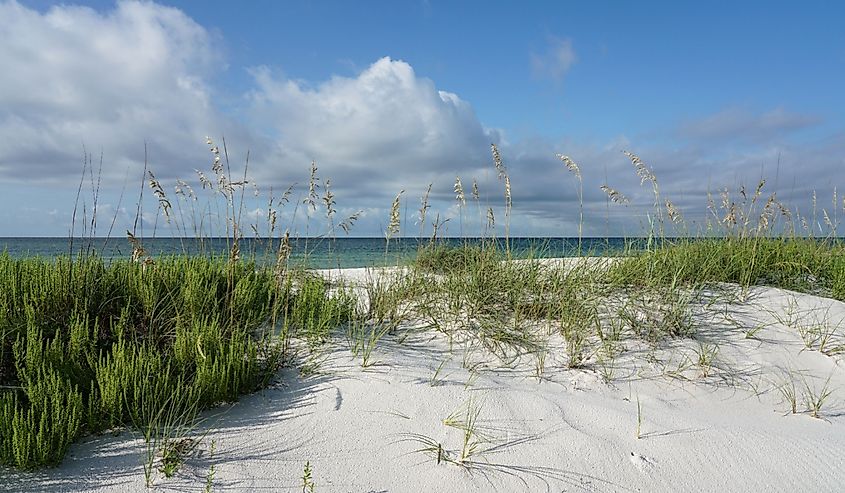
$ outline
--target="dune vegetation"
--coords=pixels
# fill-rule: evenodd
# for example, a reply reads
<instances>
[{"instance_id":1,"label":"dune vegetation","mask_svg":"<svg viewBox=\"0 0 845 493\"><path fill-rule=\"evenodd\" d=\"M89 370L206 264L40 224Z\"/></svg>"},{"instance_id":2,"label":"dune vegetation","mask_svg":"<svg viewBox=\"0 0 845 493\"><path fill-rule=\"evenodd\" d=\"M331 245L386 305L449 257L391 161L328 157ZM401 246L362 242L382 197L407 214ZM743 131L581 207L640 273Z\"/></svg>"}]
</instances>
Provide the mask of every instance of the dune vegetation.
<instances>
[{"instance_id":1,"label":"dune vegetation","mask_svg":"<svg viewBox=\"0 0 845 493\"><path fill-rule=\"evenodd\" d=\"M703 379L736 377L718 365L719 341L699 340L702 309L744 298L753 286L765 285L845 301L845 248L836 236L835 211L822 211L828 233L821 238L802 216L766 193L763 181L753 190L740 189L734 201L726 191L706 205L712 219L693 236L671 237L666 230L687 231L681 211L662 195L655 175L638 156L626 152L634 171L653 192L654 202L642 247L611 257L587 251L568 261L544 260L510 251L509 224L512 209L510 180L498 150L492 146L493 165L501 185L501 207L495 210L480 200L476 183L466 190L458 178L453 187L462 220L473 213L484 226L484 239L449 248L439 241L440 216L431 213L426 192L415 218L401 218L399 193L386 220L385 263L403 221L433 222L432 234L420 232L420 251L411 263L380 266L365 282L351 283L290 264L290 231L277 224L277 210L290 202L291 191L269 200L265 224L251 228L271 239L275 264L257 261L240 250L243 191L250 180L231 178L225 153L210 141L212 181L200 172L198 189L208 189L213 207L222 210L229 241L229 254L153 258L144 251L143 238L127 231L132 253L128 259L108 261L84 251L59 259L0 257L0 464L23 470L59 465L71 445L84 435L127 429L142 436L148 448L144 466L148 487L159 473L169 477L205 436L195 431L204 410L267 386L281 367L298 367L303 378L317 370L322 345L341 340L363 368L374 365L382 338L401 335L404 327L422 327L446 338L456 351L470 346L496 357L504 366L529 363L538 380L551 371L591 371L612 384L624 357L661 359L662 351L676 351L673 367L664 366L664 374L673 378ZM186 236L205 236L192 187L180 179L172 197L148 169L144 174L162 217ZM441 460L470 467L484 448L473 424L480 410L475 402L450 421L463 432L464 442L455 451L425 435L409 437L419 451ZM298 206L321 213L326 240L353 227L357 214L338 220L329 181L320 182L313 164L309 186ZM844 328L819 324L803 326L793 321L807 348L833 358L845 352ZM829 391L780 386L793 411L823 416ZM560 155L560 161L571 173L581 198L581 170L571 158ZM605 184L608 201L621 204L629 200ZM751 339L766 327L744 327ZM312 481L309 462L304 483ZM566 362L552 370L551 360ZM439 368L429 383L437 384Z\"/></svg>"}]
</instances>

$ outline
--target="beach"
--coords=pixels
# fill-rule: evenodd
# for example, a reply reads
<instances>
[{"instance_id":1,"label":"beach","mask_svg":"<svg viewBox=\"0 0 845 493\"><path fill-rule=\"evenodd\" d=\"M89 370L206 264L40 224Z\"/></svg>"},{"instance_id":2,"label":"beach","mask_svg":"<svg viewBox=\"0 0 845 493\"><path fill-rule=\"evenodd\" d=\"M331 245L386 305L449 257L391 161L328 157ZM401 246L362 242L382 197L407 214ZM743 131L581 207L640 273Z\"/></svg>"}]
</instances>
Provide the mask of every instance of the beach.
<instances>
[{"instance_id":1,"label":"beach","mask_svg":"<svg viewBox=\"0 0 845 493\"><path fill-rule=\"evenodd\" d=\"M505 358L472 336L435 330L420 321L408 320L377 340L365 366L343 338L336 337L300 361L278 372L269 386L232 404L205 411L195 433L203 440L173 478L157 478L155 489L177 491L202 490L211 470L214 491L302 491L306 463L315 491L797 491L836 491L845 483L845 372L840 351L821 351L806 342L806 331L826 327L828 349L843 344L845 304L831 299L772 287L724 285L693 309L697 330L694 338L671 338L656 347L627 338L609 370L593 354L573 369L566 340L555 327L543 328L549 336L542 353L508 352ZM4 472L3 489L19 491L143 491L144 440L127 430L83 438L73 445L61 466L32 473ZM336 285L361 286L380 276L396 279L397 270L345 269L320 272Z\"/></svg>"}]
</instances>

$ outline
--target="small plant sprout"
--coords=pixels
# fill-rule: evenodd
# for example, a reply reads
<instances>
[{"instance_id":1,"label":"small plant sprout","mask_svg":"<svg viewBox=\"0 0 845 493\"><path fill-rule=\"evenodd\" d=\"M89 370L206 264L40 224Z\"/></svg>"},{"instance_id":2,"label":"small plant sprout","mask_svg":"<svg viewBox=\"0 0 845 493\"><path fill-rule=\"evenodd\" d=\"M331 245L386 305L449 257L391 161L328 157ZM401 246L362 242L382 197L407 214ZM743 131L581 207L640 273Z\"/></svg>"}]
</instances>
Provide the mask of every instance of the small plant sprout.
<instances>
[{"instance_id":1,"label":"small plant sprout","mask_svg":"<svg viewBox=\"0 0 845 493\"><path fill-rule=\"evenodd\" d=\"M216 470L215 469L215 464L212 462L206 475L206 481L204 489L205 493L211 493L213 488L213 482ZM210 445L209 456L209 460L212 461L214 460L214 456L216 449L216 440L212 440Z\"/></svg>"},{"instance_id":2,"label":"small plant sprout","mask_svg":"<svg viewBox=\"0 0 845 493\"><path fill-rule=\"evenodd\" d=\"M745 339L751 339L758 340L758 333L765 327L764 324L757 324L750 327L745 330L744 335Z\"/></svg>"},{"instance_id":3,"label":"small plant sprout","mask_svg":"<svg viewBox=\"0 0 845 493\"><path fill-rule=\"evenodd\" d=\"M472 397L467 402L460 407L443 420L444 425L458 429L462 432L462 443L459 458L459 462L463 462L467 460L471 457L478 451L483 439L479 434L477 428L478 421L481 411L481 405L476 402Z\"/></svg>"},{"instance_id":4,"label":"small plant sprout","mask_svg":"<svg viewBox=\"0 0 845 493\"><path fill-rule=\"evenodd\" d=\"M314 493L316 485L313 480L312 473L312 468L310 464L310 461L306 461L303 471L302 482L302 493Z\"/></svg>"},{"instance_id":5,"label":"small plant sprout","mask_svg":"<svg viewBox=\"0 0 845 493\"><path fill-rule=\"evenodd\" d=\"M445 449L441 443L427 436L419 434L408 434L400 441L408 441L420 444L420 448L414 450L415 453L422 453L431 456L436 460L436 464L439 465L444 462L454 462L449 452Z\"/></svg>"},{"instance_id":6,"label":"small plant sprout","mask_svg":"<svg viewBox=\"0 0 845 493\"><path fill-rule=\"evenodd\" d=\"M789 411L792 415L797 413L797 398L795 384L790 374L776 388L784 401L789 407Z\"/></svg>"},{"instance_id":7,"label":"small plant sprout","mask_svg":"<svg viewBox=\"0 0 845 493\"><path fill-rule=\"evenodd\" d=\"M832 393L832 391L829 386L830 382L830 377L828 377L821 389L817 389L815 386L811 386L805 379L804 384L803 400L807 410L813 418L820 418L820 412L828 399Z\"/></svg>"},{"instance_id":8,"label":"small plant sprout","mask_svg":"<svg viewBox=\"0 0 845 493\"><path fill-rule=\"evenodd\" d=\"M711 344L699 343L698 349L696 351L696 363L699 369L701 377L706 378L709 376L713 368L719 350L717 345Z\"/></svg>"},{"instance_id":9,"label":"small plant sprout","mask_svg":"<svg viewBox=\"0 0 845 493\"><path fill-rule=\"evenodd\" d=\"M537 381L542 381L545 371L546 357L548 353L548 349L544 347L536 350L534 354L535 358L535 377L539 380Z\"/></svg>"},{"instance_id":10,"label":"small plant sprout","mask_svg":"<svg viewBox=\"0 0 845 493\"><path fill-rule=\"evenodd\" d=\"M614 359L613 355L608 355L599 353L597 360L598 369L603 381L607 384L612 383L615 374Z\"/></svg>"},{"instance_id":11,"label":"small plant sprout","mask_svg":"<svg viewBox=\"0 0 845 493\"><path fill-rule=\"evenodd\" d=\"M435 387L443 384L445 376L442 376L442 371L445 365L448 361L447 359L443 359L434 371L434 372L429 382L430 387Z\"/></svg>"}]
</instances>

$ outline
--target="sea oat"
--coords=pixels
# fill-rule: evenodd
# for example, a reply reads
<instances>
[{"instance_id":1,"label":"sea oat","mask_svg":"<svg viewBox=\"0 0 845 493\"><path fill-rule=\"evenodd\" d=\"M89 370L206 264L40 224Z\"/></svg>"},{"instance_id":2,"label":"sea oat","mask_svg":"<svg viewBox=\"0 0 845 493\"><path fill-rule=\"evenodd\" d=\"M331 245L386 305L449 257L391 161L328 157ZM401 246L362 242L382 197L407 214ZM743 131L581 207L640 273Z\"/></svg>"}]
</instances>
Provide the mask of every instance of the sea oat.
<instances>
[{"instance_id":1,"label":"sea oat","mask_svg":"<svg viewBox=\"0 0 845 493\"><path fill-rule=\"evenodd\" d=\"M277 211L274 209L269 209L268 212L268 222L270 226L270 230L271 234L275 231L275 227L277 222Z\"/></svg>"},{"instance_id":2,"label":"sea oat","mask_svg":"<svg viewBox=\"0 0 845 493\"><path fill-rule=\"evenodd\" d=\"M230 252L230 262L238 262L240 259L240 252L239 243L235 237L235 240L232 245Z\"/></svg>"},{"instance_id":3,"label":"sea oat","mask_svg":"<svg viewBox=\"0 0 845 493\"><path fill-rule=\"evenodd\" d=\"M505 175L504 179L505 187L505 194L506 206L509 210L512 206L511 183L508 175Z\"/></svg>"},{"instance_id":4,"label":"sea oat","mask_svg":"<svg viewBox=\"0 0 845 493\"><path fill-rule=\"evenodd\" d=\"M437 237L437 235L441 227L446 224L449 220L449 218L442 221L440 220L440 216L439 212L436 216L435 221L432 222L432 232L431 241L434 241Z\"/></svg>"},{"instance_id":5,"label":"sea oat","mask_svg":"<svg viewBox=\"0 0 845 493\"><path fill-rule=\"evenodd\" d=\"M622 204L627 204L630 200L621 193L614 189L606 185L601 185L600 188L609 198L612 202Z\"/></svg>"},{"instance_id":6,"label":"sea oat","mask_svg":"<svg viewBox=\"0 0 845 493\"><path fill-rule=\"evenodd\" d=\"M723 210L727 210L730 206L730 197L729 192L727 188L724 188L724 189L720 191L721 203L721 207Z\"/></svg>"},{"instance_id":7,"label":"sea oat","mask_svg":"<svg viewBox=\"0 0 845 493\"><path fill-rule=\"evenodd\" d=\"M670 221L677 224L682 221L682 216L679 210L668 200L666 200L665 204Z\"/></svg>"},{"instance_id":8,"label":"sea oat","mask_svg":"<svg viewBox=\"0 0 845 493\"><path fill-rule=\"evenodd\" d=\"M506 176L506 169L502 161L501 156L498 149L496 145L491 143L491 148L494 165L497 171L497 178L501 180Z\"/></svg>"},{"instance_id":9,"label":"sea oat","mask_svg":"<svg viewBox=\"0 0 845 493\"><path fill-rule=\"evenodd\" d=\"M175 193L178 195L186 196L190 199L197 200L197 198L192 188L189 184L184 181L180 179L181 180L177 180L177 184L175 186Z\"/></svg>"},{"instance_id":10,"label":"sea oat","mask_svg":"<svg viewBox=\"0 0 845 493\"><path fill-rule=\"evenodd\" d=\"M302 201L310 206L309 207L313 210L316 210L316 203L318 200L318 195L316 191L319 187L318 183L319 179L316 175L317 171L317 166L315 161L312 161L311 166L309 181L309 189L308 196Z\"/></svg>"},{"instance_id":11,"label":"sea oat","mask_svg":"<svg viewBox=\"0 0 845 493\"><path fill-rule=\"evenodd\" d=\"M477 181L473 178L472 189L471 193L474 200L477 201L481 198L480 197Z\"/></svg>"},{"instance_id":12,"label":"sea oat","mask_svg":"<svg viewBox=\"0 0 845 493\"><path fill-rule=\"evenodd\" d=\"M356 222L363 213L364 212L360 210L347 217L344 221L339 224L339 227L344 230L344 232L348 235L355 222Z\"/></svg>"},{"instance_id":13,"label":"sea oat","mask_svg":"<svg viewBox=\"0 0 845 493\"><path fill-rule=\"evenodd\" d=\"M430 207L429 203L429 199L430 193L432 189L433 183L430 183L427 188L426 192L424 194L421 199L421 206L418 212L419 224L424 224L426 218L427 212Z\"/></svg>"},{"instance_id":14,"label":"sea oat","mask_svg":"<svg viewBox=\"0 0 845 493\"><path fill-rule=\"evenodd\" d=\"M220 153L219 147L213 143L212 139L206 136L206 142L210 147L210 151L213 155L212 170L217 178L220 191L222 192L226 190L226 184L227 180L225 175Z\"/></svg>"},{"instance_id":15,"label":"sea oat","mask_svg":"<svg viewBox=\"0 0 845 493\"><path fill-rule=\"evenodd\" d=\"M199 178L202 188L202 189L211 188L212 188L212 184L210 180L207 178L203 172L197 169L194 170L197 174Z\"/></svg>"},{"instance_id":16,"label":"sea oat","mask_svg":"<svg viewBox=\"0 0 845 493\"><path fill-rule=\"evenodd\" d=\"M555 155L563 162L567 169L571 172L581 181L582 178L579 166L569 157L565 155L561 154Z\"/></svg>"},{"instance_id":17,"label":"sea oat","mask_svg":"<svg viewBox=\"0 0 845 493\"><path fill-rule=\"evenodd\" d=\"M830 218L826 209L822 209L823 217L826 226L832 231L833 231L837 228L836 227L834 223Z\"/></svg>"},{"instance_id":18,"label":"sea oat","mask_svg":"<svg viewBox=\"0 0 845 493\"><path fill-rule=\"evenodd\" d=\"M720 221L719 213L718 213L716 205L711 192L708 187L707 194L707 208L708 210L716 221ZM708 219L708 225L710 224Z\"/></svg>"},{"instance_id":19,"label":"sea oat","mask_svg":"<svg viewBox=\"0 0 845 493\"><path fill-rule=\"evenodd\" d=\"M722 223L727 226L736 226L738 222L737 219L737 207L735 203L731 203L727 208L727 213L722 219Z\"/></svg>"},{"instance_id":20,"label":"sea oat","mask_svg":"<svg viewBox=\"0 0 845 493\"><path fill-rule=\"evenodd\" d=\"M492 207L488 207L487 212L487 228L491 228L495 226L495 218L494 213Z\"/></svg>"},{"instance_id":21,"label":"sea oat","mask_svg":"<svg viewBox=\"0 0 845 493\"><path fill-rule=\"evenodd\" d=\"M768 230L775 213L775 205L776 201L774 193L769 196L766 202L760 215L758 223L758 233L762 231Z\"/></svg>"},{"instance_id":22,"label":"sea oat","mask_svg":"<svg viewBox=\"0 0 845 493\"><path fill-rule=\"evenodd\" d=\"M277 251L277 260L275 270L276 277L281 278L287 268L287 263L292 251L290 244L290 233L287 229Z\"/></svg>"},{"instance_id":23,"label":"sea oat","mask_svg":"<svg viewBox=\"0 0 845 493\"><path fill-rule=\"evenodd\" d=\"M136 238L134 234L127 230L127 238L130 243L132 247L131 260L133 262L139 262L143 258L148 256L147 252L143 247L140 241Z\"/></svg>"},{"instance_id":24,"label":"sea oat","mask_svg":"<svg viewBox=\"0 0 845 493\"><path fill-rule=\"evenodd\" d=\"M396 196L393 201L390 212L390 216L387 231L388 238L392 237L392 235L399 233L400 229L400 203L401 195L405 192L402 189Z\"/></svg>"},{"instance_id":25,"label":"sea oat","mask_svg":"<svg viewBox=\"0 0 845 493\"><path fill-rule=\"evenodd\" d=\"M755 191L755 198L760 196L762 192L762 190L766 182L766 180L765 179L761 179Z\"/></svg>"},{"instance_id":26,"label":"sea oat","mask_svg":"<svg viewBox=\"0 0 845 493\"><path fill-rule=\"evenodd\" d=\"M641 179L641 186L645 181L649 181L655 184L656 182L656 178L654 174L638 156L628 151L622 151L630 160L635 167L636 173Z\"/></svg>"},{"instance_id":27,"label":"sea oat","mask_svg":"<svg viewBox=\"0 0 845 493\"><path fill-rule=\"evenodd\" d=\"M171 204L166 195L161 185L152 172L148 170L149 180L149 185L159 202L165 216L166 220L169 224L170 220Z\"/></svg>"},{"instance_id":28,"label":"sea oat","mask_svg":"<svg viewBox=\"0 0 845 493\"><path fill-rule=\"evenodd\" d=\"M294 187L295 187L296 183L294 183L289 186L283 194L279 200L280 204L281 202L288 203Z\"/></svg>"},{"instance_id":29,"label":"sea oat","mask_svg":"<svg viewBox=\"0 0 845 493\"><path fill-rule=\"evenodd\" d=\"M464 192L460 178L461 177L457 177L454 186L454 191L456 195L456 200L460 206L466 205L465 197Z\"/></svg>"},{"instance_id":30,"label":"sea oat","mask_svg":"<svg viewBox=\"0 0 845 493\"><path fill-rule=\"evenodd\" d=\"M791 221L792 217L792 215L791 211L780 202L778 201L775 202L779 209L781 215L785 220L790 221Z\"/></svg>"},{"instance_id":31,"label":"sea oat","mask_svg":"<svg viewBox=\"0 0 845 493\"><path fill-rule=\"evenodd\" d=\"M327 179L325 182L324 189L325 192L322 198L323 203L326 209L327 215L330 220L336 211L334 208L335 203L333 194L330 189L330 180Z\"/></svg>"}]
</instances>

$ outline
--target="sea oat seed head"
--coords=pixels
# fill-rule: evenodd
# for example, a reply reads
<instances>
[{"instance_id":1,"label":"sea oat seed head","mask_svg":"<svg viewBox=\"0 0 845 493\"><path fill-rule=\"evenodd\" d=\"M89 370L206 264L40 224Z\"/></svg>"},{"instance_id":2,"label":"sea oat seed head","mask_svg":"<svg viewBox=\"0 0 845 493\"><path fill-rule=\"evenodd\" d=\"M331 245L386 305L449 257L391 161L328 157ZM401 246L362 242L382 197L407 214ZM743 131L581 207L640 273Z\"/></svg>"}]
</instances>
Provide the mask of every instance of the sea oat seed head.
<instances>
[{"instance_id":1,"label":"sea oat seed head","mask_svg":"<svg viewBox=\"0 0 845 493\"><path fill-rule=\"evenodd\" d=\"M461 177L457 177L454 186L454 191L456 195L456 200L460 206L466 205L464 192L460 178Z\"/></svg>"},{"instance_id":2,"label":"sea oat seed head","mask_svg":"<svg viewBox=\"0 0 845 493\"><path fill-rule=\"evenodd\" d=\"M606 185L601 185L600 189L605 192L611 201L615 203L626 204L630 201L625 197L625 196L616 190Z\"/></svg>"},{"instance_id":3,"label":"sea oat seed head","mask_svg":"<svg viewBox=\"0 0 845 493\"><path fill-rule=\"evenodd\" d=\"M567 169L571 172L581 181L581 174L579 166L569 157L565 155L561 154L555 155L563 162Z\"/></svg>"}]
</instances>

